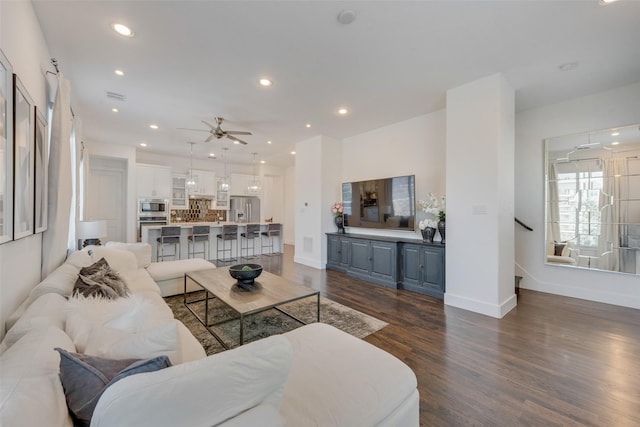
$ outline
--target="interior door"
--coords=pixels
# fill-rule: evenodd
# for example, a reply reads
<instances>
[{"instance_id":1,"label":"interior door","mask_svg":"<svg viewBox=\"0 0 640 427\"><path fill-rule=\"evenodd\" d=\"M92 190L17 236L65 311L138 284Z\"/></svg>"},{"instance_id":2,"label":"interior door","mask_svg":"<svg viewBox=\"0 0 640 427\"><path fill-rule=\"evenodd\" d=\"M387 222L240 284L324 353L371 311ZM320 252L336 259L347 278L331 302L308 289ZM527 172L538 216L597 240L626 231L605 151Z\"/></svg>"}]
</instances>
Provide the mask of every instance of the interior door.
<instances>
[{"instance_id":1,"label":"interior door","mask_svg":"<svg viewBox=\"0 0 640 427\"><path fill-rule=\"evenodd\" d=\"M84 219L98 219L107 220L107 237L102 242L115 241L126 242L126 208L127 194L126 185L127 165L125 159L108 158L95 156L90 156L89 165L89 173L85 206L86 206Z\"/></svg>"}]
</instances>

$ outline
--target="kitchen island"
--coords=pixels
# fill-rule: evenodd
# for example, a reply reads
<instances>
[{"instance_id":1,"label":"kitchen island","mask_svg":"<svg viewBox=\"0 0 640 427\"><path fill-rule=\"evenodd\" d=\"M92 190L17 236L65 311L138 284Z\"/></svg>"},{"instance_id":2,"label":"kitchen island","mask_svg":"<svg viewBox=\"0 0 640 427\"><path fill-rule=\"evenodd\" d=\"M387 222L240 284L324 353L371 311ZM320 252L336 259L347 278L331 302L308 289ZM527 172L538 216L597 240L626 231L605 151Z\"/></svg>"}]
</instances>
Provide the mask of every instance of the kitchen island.
<instances>
[{"instance_id":1,"label":"kitchen island","mask_svg":"<svg viewBox=\"0 0 640 427\"><path fill-rule=\"evenodd\" d=\"M240 234L244 232L248 223L224 222L182 222L169 224L166 226L176 226L181 227L180 246L180 259L186 259L189 257L188 252L188 237L190 234L193 226L210 226L210 233L208 253L210 260L217 260L217 244L223 242L215 237L222 232L223 225L238 225L238 232L237 241L232 241L232 248L233 258L240 257L239 246L242 238ZM157 261L157 239L161 233L161 225L141 226L141 242L148 243L152 246L152 261ZM263 244L267 244L268 237L261 235L253 241L249 240L249 251L251 255L252 242L255 246L255 255L272 253L269 247L261 248ZM283 234L281 229L280 235L273 238L273 253L281 253L283 248ZM261 233L266 231L269 223L260 223L260 229ZM199 242L197 251L202 251L201 245ZM170 252L170 247L165 253L167 257ZM199 258L202 254L197 254Z\"/></svg>"}]
</instances>

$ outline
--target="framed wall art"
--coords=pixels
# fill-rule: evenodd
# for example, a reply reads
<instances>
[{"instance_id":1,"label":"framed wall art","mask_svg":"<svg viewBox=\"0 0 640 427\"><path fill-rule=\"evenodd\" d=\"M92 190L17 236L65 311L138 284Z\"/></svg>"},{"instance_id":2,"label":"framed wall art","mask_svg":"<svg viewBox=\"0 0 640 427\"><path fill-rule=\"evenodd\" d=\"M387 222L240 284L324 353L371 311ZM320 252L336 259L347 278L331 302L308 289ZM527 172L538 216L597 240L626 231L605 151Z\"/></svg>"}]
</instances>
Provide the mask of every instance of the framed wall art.
<instances>
[{"instance_id":1,"label":"framed wall art","mask_svg":"<svg viewBox=\"0 0 640 427\"><path fill-rule=\"evenodd\" d=\"M35 108L35 127L34 131L35 135L35 214L34 221L35 233L39 233L43 232L47 229L48 211L48 125L44 116L37 106Z\"/></svg>"},{"instance_id":2,"label":"framed wall art","mask_svg":"<svg viewBox=\"0 0 640 427\"><path fill-rule=\"evenodd\" d=\"M14 74L14 192L14 241L34 233L34 164L35 160L34 115L35 110L33 101L17 75Z\"/></svg>"},{"instance_id":3,"label":"framed wall art","mask_svg":"<svg viewBox=\"0 0 640 427\"><path fill-rule=\"evenodd\" d=\"M13 72L11 64L0 49L0 244L13 240Z\"/></svg>"}]
</instances>

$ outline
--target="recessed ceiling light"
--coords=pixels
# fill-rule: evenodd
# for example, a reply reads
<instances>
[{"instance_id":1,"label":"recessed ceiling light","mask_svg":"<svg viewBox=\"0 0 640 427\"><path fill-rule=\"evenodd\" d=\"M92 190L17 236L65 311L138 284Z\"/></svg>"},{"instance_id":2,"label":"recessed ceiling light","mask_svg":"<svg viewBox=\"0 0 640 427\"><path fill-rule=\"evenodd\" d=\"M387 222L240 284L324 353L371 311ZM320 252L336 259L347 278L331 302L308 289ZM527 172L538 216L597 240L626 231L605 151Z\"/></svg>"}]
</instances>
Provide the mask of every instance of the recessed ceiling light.
<instances>
[{"instance_id":1,"label":"recessed ceiling light","mask_svg":"<svg viewBox=\"0 0 640 427\"><path fill-rule=\"evenodd\" d=\"M159 128L158 125L154 124L152 124L148 126L151 127L149 128L156 130Z\"/></svg>"},{"instance_id":2,"label":"recessed ceiling light","mask_svg":"<svg viewBox=\"0 0 640 427\"><path fill-rule=\"evenodd\" d=\"M134 33L130 28L125 25L118 23L113 23L112 28L119 34L128 37L133 37Z\"/></svg>"},{"instance_id":3,"label":"recessed ceiling light","mask_svg":"<svg viewBox=\"0 0 640 427\"><path fill-rule=\"evenodd\" d=\"M578 62L568 62L570 63L565 63L558 66L558 69L561 71L569 71L577 68L578 64Z\"/></svg>"},{"instance_id":4,"label":"recessed ceiling light","mask_svg":"<svg viewBox=\"0 0 640 427\"><path fill-rule=\"evenodd\" d=\"M343 108L338 109L338 114L342 115L346 115L348 112L347 108L341 107Z\"/></svg>"},{"instance_id":5,"label":"recessed ceiling light","mask_svg":"<svg viewBox=\"0 0 640 427\"><path fill-rule=\"evenodd\" d=\"M270 141L267 141L267 144L272 144L272 141L268 140Z\"/></svg>"},{"instance_id":6,"label":"recessed ceiling light","mask_svg":"<svg viewBox=\"0 0 640 427\"><path fill-rule=\"evenodd\" d=\"M291 151L291 154L294 155L297 153L295 151Z\"/></svg>"},{"instance_id":7,"label":"recessed ceiling light","mask_svg":"<svg viewBox=\"0 0 640 427\"><path fill-rule=\"evenodd\" d=\"M612 3L618 0L599 0L599 4L604 6L605 5Z\"/></svg>"},{"instance_id":8,"label":"recessed ceiling light","mask_svg":"<svg viewBox=\"0 0 640 427\"><path fill-rule=\"evenodd\" d=\"M215 157L215 153L211 152L210 154L209 152L209 157Z\"/></svg>"},{"instance_id":9,"label":"recessed ceiling light","mask_svg":"<svg viewBox=\"0 0 640 427\"><path fill-rule=\"evenodd\" d=\"M111 111L115 113L117 113L119 110L116 108L112 108L112 110Z\"/></svg>"},{"instance_id":10,"label":"recessed ceiling light","mask_svg":"<svg viewBox=\"0 0 640 427\"><path fill-rule=\"evenodd\" d=\"M267 162L265 160L261 160L260 162L261 164L265 164Z\"/></svg>"},{"instance_id":11,"label":"recessed ceiling light","mask_svg":"<svg viewBox=\"0 0 640 427\"><path fill-rule=\"evenodd\" d=\"M618 132L615 132L611 133L611 136L618 136L621 134Z\"/></svg>"},{"instance_id":12,"label":"recessed ceiling light","mask_svg":"<svg viewBox=\"0 0 640 427\"><path fill-rule=\"evenodd\" d=\"M266 78L261 78L259 81L260 85L266 87L268 87L272 85L272 81Z\"/></svg>"},{"instance_id":13,"label":"recessed ceiling light","mask_svg":"<svg viewBox=\"0 0 640 427\"><path fill-rule=\"evenodd\" d=\"M621 143L619 141L615 141L610 145L618 145Z\"/></svg>"},{"instance_id":14,"label":"recessed ceiling light","mask_svg":"<svg viewBox=\"0 0 640 427\"><path fill-rule=\"evenodd\" d=\"M311 124L306 124L306 126L305 124L306 128L310 128L311 126Z\"/></svg>"},{"instance_id":15,"label":"recessed ceiling light","mask_svg":"<svg viewBox=\"0 0 640 427\"><path fill-rule=\"evenodd\" d=\"M142 147L147 147L147 144L145 143L140 143L139 145Z\"/></svg>"},{"instance_id":16,"label":"recessed ceiling light","mask_svg":"<svg viewBox=\"0 0 640 427\"><path fill-rule=\"evenodd\" d=\"M124 74L125 73L121 70L117 69L114 72L115 74L119 76L123 76Z\"/></svg>"}]
</instances>

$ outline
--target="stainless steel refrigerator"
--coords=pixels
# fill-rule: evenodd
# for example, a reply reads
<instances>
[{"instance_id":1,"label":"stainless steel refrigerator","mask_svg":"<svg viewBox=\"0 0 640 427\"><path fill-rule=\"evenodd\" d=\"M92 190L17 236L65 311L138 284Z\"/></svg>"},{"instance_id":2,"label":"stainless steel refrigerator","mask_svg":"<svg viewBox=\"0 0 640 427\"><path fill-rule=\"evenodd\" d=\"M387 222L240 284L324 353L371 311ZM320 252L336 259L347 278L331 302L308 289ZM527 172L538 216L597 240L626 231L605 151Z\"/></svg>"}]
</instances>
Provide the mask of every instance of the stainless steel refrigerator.
<instances>
[{"instance_id":1,"label":"stainless steel refrigerator","mask_svg":"<svg viewBox=\"0 0 640 427\"><path fill-rule=\"evenodd\" d=\"M230 196L230 216L227 220L243 223L260 223L260 200L258 197L244 196Z\"/></svg>"}]
</instances>

